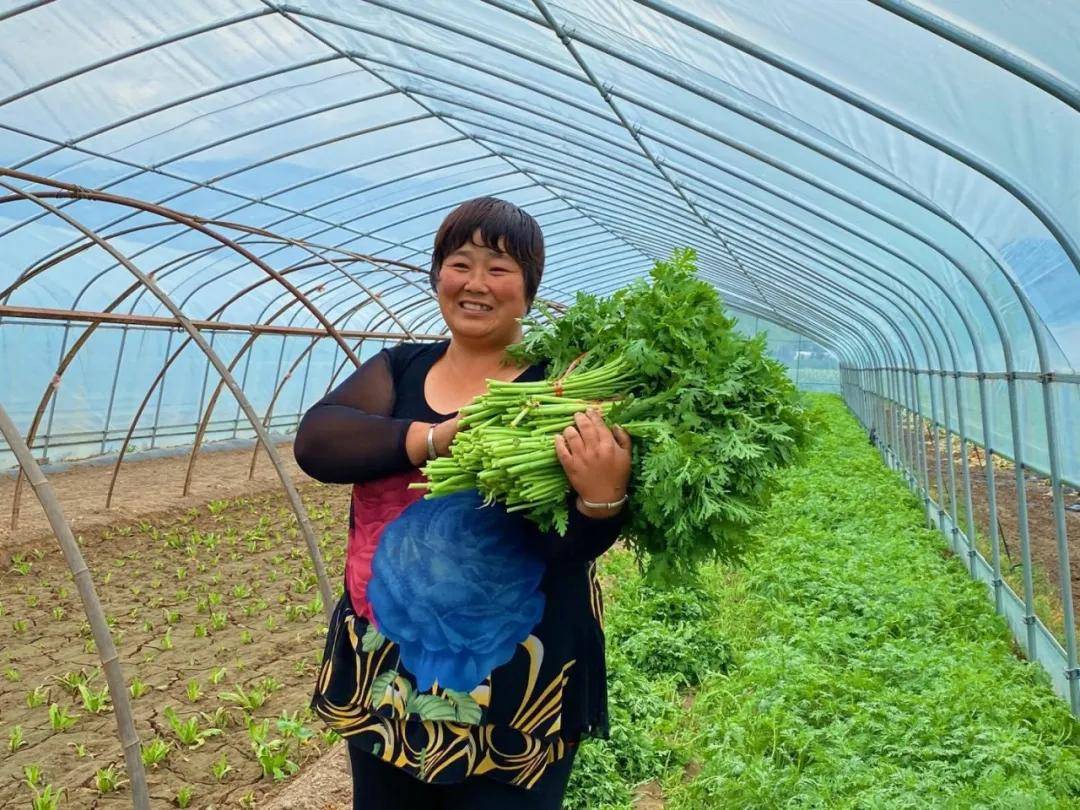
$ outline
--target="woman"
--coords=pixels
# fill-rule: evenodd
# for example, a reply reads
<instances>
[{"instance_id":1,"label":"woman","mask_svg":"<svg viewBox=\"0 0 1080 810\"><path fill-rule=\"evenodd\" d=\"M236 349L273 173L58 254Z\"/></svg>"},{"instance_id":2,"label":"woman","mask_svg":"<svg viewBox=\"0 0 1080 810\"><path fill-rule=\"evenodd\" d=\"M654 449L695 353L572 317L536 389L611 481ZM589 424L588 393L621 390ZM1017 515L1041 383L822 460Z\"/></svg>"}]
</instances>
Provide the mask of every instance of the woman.
<instances>
[{"instance_id":1,"label":"woman","mask_svg":"<svg viewBox=\"0 0 1080 810\"><path fill-rule=\"evenodd\" d=\"M348 740L356 808L516 808L560 808L578 742L584 735L608 735L601 598L593 561L612 545L625 519L625 499L631 460L629 436L620 428L610 431L597 412L577 414L573 425L554 438L556 453L570 481L568 532L563 536L544 532L498 505L484 506L475 491L429 500L408 484L423 480L419 469L431 457L447 455L458 426L457 410L485 391L487 379L530 381L544 379L543 364L522 368L506 362L505 348L521 339L520 319L528 312L542 276L544 240L535 220L515 205L491 197L461 204L443 221L435 240L430 278L452 338L434 344L402 344L375 355L303 416L293 448L301 469L320 481L353 484L345 593L334 612L311 707Z\"/></svg>"}]
</instances>

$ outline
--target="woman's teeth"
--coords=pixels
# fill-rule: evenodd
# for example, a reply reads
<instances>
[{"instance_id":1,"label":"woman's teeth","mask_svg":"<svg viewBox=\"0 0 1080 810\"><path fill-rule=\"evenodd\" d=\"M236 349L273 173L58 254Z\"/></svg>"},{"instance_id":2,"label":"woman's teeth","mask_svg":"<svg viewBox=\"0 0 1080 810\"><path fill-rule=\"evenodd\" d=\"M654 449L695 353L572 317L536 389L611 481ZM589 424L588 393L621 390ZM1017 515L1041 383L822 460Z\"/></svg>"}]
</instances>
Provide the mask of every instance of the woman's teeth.
<instances>
[{"instance_id":1,"label":"woman's teeth","mask_svg":"<svg viewBox=\"0 0 1080 810\"><path fill-rule=\"evenodd\" d=\"M491 307L487 305L473 302L461 302L460 306L465 309L476 311L491 311Z\"/></svg>"}]
</instances>

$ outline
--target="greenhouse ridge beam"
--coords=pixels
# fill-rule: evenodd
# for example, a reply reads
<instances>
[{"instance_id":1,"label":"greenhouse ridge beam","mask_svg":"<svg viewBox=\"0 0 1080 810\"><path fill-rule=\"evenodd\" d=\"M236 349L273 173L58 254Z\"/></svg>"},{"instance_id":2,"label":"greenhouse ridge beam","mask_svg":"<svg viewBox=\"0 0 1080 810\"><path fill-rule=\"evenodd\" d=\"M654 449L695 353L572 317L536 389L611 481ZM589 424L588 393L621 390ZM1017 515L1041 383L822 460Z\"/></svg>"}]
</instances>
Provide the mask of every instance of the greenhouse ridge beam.
<instances>
[{"instance_id":1,"label":"greenhouse ridge beam","mask_svg":"<svg viewBox=\"0 0 1080 810\"><path fill-rule=\"evenodd\" d=\"M137 315L108 312L63 310L5 305L0 305L0 318L24 318L36 320L114 324L152 328L164 328L182 331L184 325L175 318L163 316ZM247 324L191 319L190 323L202 331L214 331L280 335L326 337L331 336L330 332L318 328L263 324ZM346 339L369 339L400 340L407 336L402 332L340 329L336 332ZM421 341L442 340L445 335L429 333L414 334L413 338Z\"/></svg>"},{"instance_id":2,"label":"greenhouse ridge beam","mask_svg":"<svg viewBox=\"0 0 1080 810\"><path fill-rule=\"evenodd\" d=\"M1019 181L999 170L979 156L914 122L780 55L766 49L709 21L696 17L661 0L632 0L637 3L713 38L783 72L793 76L822 91L835 97L957 160L1001 187L1039 219L1067 254L1075 272L1080 274L1080 247L1065 229L1052 209Z\"/></svg>"},{"instance_id":3,"label":"greenhouse ridge beam","mask_svg":"<svg viewBox=\"0 0 1080 810\"><path fill-rule=\"evenodd\" d=\"M1050 94L1072 108L1075 112L1080 112L1080 89L1069 82L1008 50L906 0L867 0L873 4L975 54Z\"/></svg>"}]
</instances>

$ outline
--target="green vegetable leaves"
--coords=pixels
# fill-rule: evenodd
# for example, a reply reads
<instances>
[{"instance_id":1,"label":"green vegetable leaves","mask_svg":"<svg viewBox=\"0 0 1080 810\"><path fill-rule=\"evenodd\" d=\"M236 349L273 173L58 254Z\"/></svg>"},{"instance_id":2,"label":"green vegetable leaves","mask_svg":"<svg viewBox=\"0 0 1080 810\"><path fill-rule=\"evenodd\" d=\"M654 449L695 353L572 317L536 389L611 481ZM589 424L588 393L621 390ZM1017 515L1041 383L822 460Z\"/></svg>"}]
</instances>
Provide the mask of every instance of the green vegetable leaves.
<instances>
[{"instance_id":1,"label":"green vegetable leaves","mask_svg":"<svg viewBox=\"0 0 1080 810\"><path fill-rule=\"evenodd\" d=\"M470 487L525 513L543 528L565 529L567 482L551 448L553 434L572 423L573 411L599 404L609 425L620 424L633 436L635 445L627 542L658 579L683 579L706 559L739 560L749 548L749 529L761 518L778 471L792 462L809 439L810 423L784 368L766 355L764 336L748 338L737 332L713 286L697 278L694 251L685 248L653 267L648 281L640 280L604 300L581 293L562 317L550 322L528 321L524 340L507 351L518 362L548 361L551 379L546 383L492 383L488 393L468 406L450 459L440 459L426 466L433 496Z\"/></svg>"}]
</instances>

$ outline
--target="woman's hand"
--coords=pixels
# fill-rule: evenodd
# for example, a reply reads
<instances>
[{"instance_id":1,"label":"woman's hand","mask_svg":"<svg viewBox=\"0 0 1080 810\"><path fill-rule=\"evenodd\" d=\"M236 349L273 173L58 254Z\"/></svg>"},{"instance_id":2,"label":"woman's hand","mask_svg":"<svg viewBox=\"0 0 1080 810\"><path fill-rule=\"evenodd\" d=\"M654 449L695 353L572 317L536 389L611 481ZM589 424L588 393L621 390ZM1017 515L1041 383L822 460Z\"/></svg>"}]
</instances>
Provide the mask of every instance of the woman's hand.
<instances>
[{"instance_id":1,"label":"woman's hand","mask_svg":"<svg viewBox=\"0 0 1080 810\"><path fill-rule=\"evenodd\" d=\"M574 414L574 424L555 437L556 453L571 485L579 495L577 509L586 515L600 517L614 515L621 507L612 510L596 509L584 506L582 499L594 502L606 503L620 500L626 492L631 470L631 438L620 426L610 431L598 409L589 409L588 412Z\"/></svg>"},{"instance_id":2,"label":"woman's hand","mask_svg":"<svg viewBox=\"0 0 1080 810\"><path fill-rule=\"evenodd\" d=\"M406 436L406 452L412 464L417 467L421 467L428 461L427 435L432 423L416 421L409 426ZM436 423L432 438L438 456L449 456L449 448L458 430L460 416L455 416L440 423Z\"/></svg>"}]
</instances>

